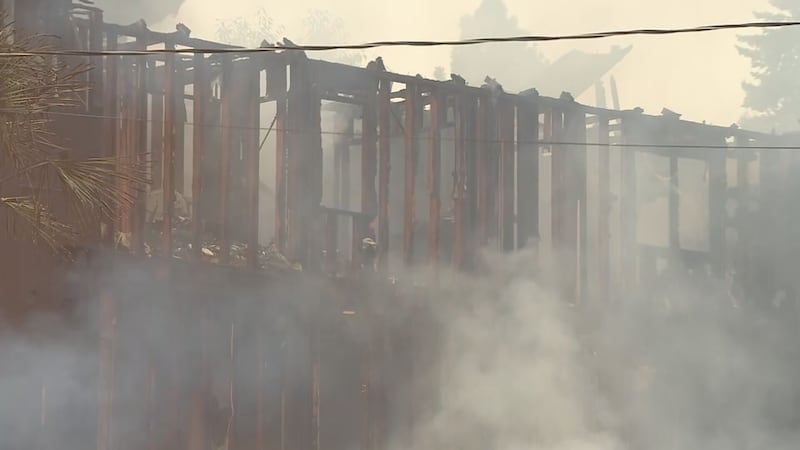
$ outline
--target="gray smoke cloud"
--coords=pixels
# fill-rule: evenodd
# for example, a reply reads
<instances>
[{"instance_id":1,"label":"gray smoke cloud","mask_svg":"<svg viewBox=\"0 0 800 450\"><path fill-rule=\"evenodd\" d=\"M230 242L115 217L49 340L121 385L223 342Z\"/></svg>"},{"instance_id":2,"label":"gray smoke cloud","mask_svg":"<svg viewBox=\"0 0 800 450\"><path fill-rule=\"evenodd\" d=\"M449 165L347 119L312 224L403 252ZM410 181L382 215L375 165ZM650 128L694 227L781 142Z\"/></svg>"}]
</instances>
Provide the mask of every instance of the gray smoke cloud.
<instances>
[{"instance_id":1,"label":"gray smoke cloud","mask_svg":"<svg viewBox=\"0 0 800 450\"><path fill-rule=\"evenodd\" d=\"M800 391L795 380L800 370L796 347L796 305L756 307L755 302L733 303L727 289L701 276L695 281L674 278L666 289L646 285L642 295L574 307L555 295L530 274L538 259L532 253L492 259L496 271L489 279L461 280L439 309L446 345L442 356L441 399L419 436L429 449L443 445L457 448L534 449L572 449L791 448L799 441L797 405Z\"/></svg>"},{"instance_id":2,"label":"gray smoke cloud","mask_svg":"<svg viewBox=\"0 0 800 450\"><path fill-rule=\"evenodd\" d=\"M438 337L421 338L420 348L435 349L435 364L418 366L416 376L434 384L439 395L413 399L422 405L410 448L603 450L644 448L658 450L693 448L730 449L795 448L800 436L797 407L800 397L796 379L800 373L795 310L767 305L761 308L747 302L733 304L726 288L700 276L699 281L674 278L665 290L653 284L646 295L595 300L576 306L554 294L544 281L558 273L546 266L533 275L539 258L530 251L511 256L486 255L491 271L481 277L444 276L445 284L432 299ZM172 381L159 381L159 405L168 409L173 387L178 387L175 399L185 399L197 382L203 304L211 327L203 332L209 344L210 389L217 405L212 420L217 445L229 416L230 324L235 323L237 366L236 391L238 418L253 414L258 352L280 353L288 333L300 344L290 349L289 378L297 389L308 389L302 366L308 357L308 324L299 319L311 308L318 308L323 287L314 283L274 282L269 291L244 287L239 283L224 284L225 295L177 292L177 284L156 281L145 266L119 265L103 279L119 296L114 437L120 448L141 448L147 426L143 416L148 366L165 367ZM43 447L77 448L93 444L95 423L97 328L96 297L86 297L76 304L70 317L41 316L0 336L0 359L11 362L0 367L0 448L23 448L37 438ZM327 400L348 392L357 399L357 372L323 371L322 423L327 427L358 415L357 410L333 409ZM268 397L277 395L281 369L268 360L263 373ZM325 351L325 361L344 360L357 367L357 352L332 344ZM412 326L404 314L396 314L390 329ZM335 313L320 329L343 327ZM391 440L392 448L408 447L408 436ZM420 272L399 274L406 280L425 275ZM340 445L357 445L344 438ZM171 424L161 424L167 434Z\"/></svg>"}]
</instances>

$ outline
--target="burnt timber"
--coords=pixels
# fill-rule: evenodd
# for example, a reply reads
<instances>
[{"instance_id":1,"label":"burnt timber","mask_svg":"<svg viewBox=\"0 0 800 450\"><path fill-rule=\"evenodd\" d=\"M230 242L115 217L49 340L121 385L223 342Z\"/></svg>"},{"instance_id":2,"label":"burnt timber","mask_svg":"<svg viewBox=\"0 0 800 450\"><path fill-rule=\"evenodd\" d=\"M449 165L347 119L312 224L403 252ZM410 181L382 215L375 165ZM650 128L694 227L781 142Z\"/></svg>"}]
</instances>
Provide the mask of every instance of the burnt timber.
<instances>
[{"instance_id":1,"label":"burnt timber","mask_svg":"<svg viewBox=\"0 0 800 450\"><path fill-rule=\"evenodd\" d=\"M114 241L128 254L115 256L117 266L146 261L146 277L169 289L171 325L188 330L184 355L164 355L151 348L146 369L125 367L114 358L136 340L130 290L96 287L99 311L96 448L205 448L224 435L230 448L293 449L345 448L380 449L386 445L389 428L414 427L414 406L400 405L403 387L425 397L431 386L401 385L415 364L433 364L435 349L414 349L415 338L436 332L426 321L425 301L433 297L429 289L409 288L413 280L393 279L404 267L424 265L481 273L481 251L532 251L538 258L558 260L552 282L566 300L577 304L634 294L642 283L657 275L659 264L706 269L721 277L732 269L742 272L754 264L723 237L734 229L746 243L777 207L765 197L780 191L789 174L782 168L786 153L759 147L794 144L787 138L651 115L580 105L568 93L558 98L540 96L535 90L511 95L490 78L481 88L387 72L378 59L365 68L320 61L289 49L259 54L114 56L94 57L85 111L57 118L58 128L91 153L152 160L151 184L134 209L121 211L112 227ZM236 49L229 45L193 38L182 26L172 33L154 32L141 23L126 26L104 23L101 10L77 5L70 13L67 45L86 50L143 49ZM682 246L680 164L689 160L706 169L707 217L698 248ZM644 242L637 227L651 175L646 166L655 158L667 164L663 241ZM208 354L210 341L226 343L228 386L238 410L214 415L210 404ZM208 304L226 296L224 287L234 285L253 296L264 295L264 317L243 317L232 300L230 317L207 317ZM147 435L125 443L112 426L121 409L140 412ZM113 374L133 371L145 396L129 405L115 387ZM356 417L335 419L334 425L320 424L320 404L328 402L357 411ZM723 205L730 201L746 204L756 200L764 213L756 219L729 216ZM171 376L179 363L197 367L198 379L185 385ZM325 345L348 347L346 361L325 360ZM241 398L240 383L261 386L253 400ZM267 268L278 254L288 262L280 273ZM332 372L345 382L327 387L324 373ZM273 173L261 173L263 158L274 158ZM269 378L263 369L268 362L277 367L278 378ZM385 316L394 314L418 325L413 329ZM271 212L262 211L263 195L272 196ZM278 318L288 316L296 328L288 331ZM47 437L52 417L36 432ZM391 361L382 352L397 348ZM265 193L264 179L274 183ZM304 374L291 381L287 373Z\"/></svg>"}]
</instances>

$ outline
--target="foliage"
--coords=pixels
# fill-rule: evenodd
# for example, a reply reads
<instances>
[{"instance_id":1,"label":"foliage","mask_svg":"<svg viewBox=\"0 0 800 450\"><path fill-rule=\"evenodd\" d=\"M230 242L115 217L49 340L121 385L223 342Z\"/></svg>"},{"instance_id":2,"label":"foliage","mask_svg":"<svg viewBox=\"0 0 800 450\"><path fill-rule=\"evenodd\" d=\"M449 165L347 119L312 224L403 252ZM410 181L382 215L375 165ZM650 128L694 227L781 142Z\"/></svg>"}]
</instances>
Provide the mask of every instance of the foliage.
<instances>
[{"instance_id":1,"label":"foliage","mask_svg":"<svg viewBox=\"0 0 800 450\"><path fill-rule=\"evenodd\" d=\"M332 15L329 11L323 10L311 10L303 21L306 31L305 39L311 44L330 45L343 43L347 41L346 26L342 18ZM334 51L327 51L322 58L328 60L346 64L359 66L364 64L366 58L363 52L340 50Z\"/></svg>"},{"instance_id":2,"label":"foliage","mask_svg":"<svg viewBox=\"0 0 800 450\"><path fill-rule=\"evenodd\" d=\"M471 84L481 85L488 74L497 79L507 91L519 91L535 86L534 77L546 68L547 62L535 45L524 43L514 43L498 45L457 46L452 49L451 58L451 71L463 77ZM462 40L488 36L497 37L529 34L519 26L515 17L510 14L503 0L483 0L473 14L462 17L460 27Z\"/></svg>"},{"instance_id":3,"label":"foliage","mask_svg":"<svg viewBox=\"0 0 800 450\"><path fill-rule=\"evenodd\" d=\"M282 38L285 32L284 27L276 23L274 19L263 9L259 9L252 18L237 17L231 20L220 20L216 38L227 43L249 47L257 47L264 40L271 43L278 41ZM311 10L303 21L305 32L298 43L318 44L323 45L337 44L345 41L347 37L344 31L346 28L342 19L324 10ZM353 65L363 65L365 60L363 52L337 50L320 53L322 59Z\"/></svg>"},{"instance_id":4,"label":"foliage","mask_svg":"<svg viewBox=\"0 0 800 450\"><path fill-rule=\"evenodd\" d=\"M749 121L758 128L766 128L763 124L769 123L777 131L785 132L797 129L800 118L800 79L796 76L800 68L800 27L784 27L763 30L758 34L739 37L739 53L751 60L753 82L742 83L745 93L744 106L756 114ZM770 4L774 7L774 11L756 13L757 18L766 21L776 21L797 20L800 16L800 3L792 0L770 0Z\"/></svg>"},{"instance_id":5,"label":"foliage","mask_svg":"<svg viewBox=\"0 0 800 450\"><path fill-rule=\"evenodd\" d=\"M230 44L248 47L257 47L264 40L271 42L278 40L283 32L283 28L277 25L273 18L262 8L257 11L251 18L238 17L230 20L218 20L217 39Z\"/></svg>"},{"instance_id":6,"label":"foliage","mask_svg":"<svg viewBox=\"0 0 800 450\"><path fill-rule=\"evenodd\" d=\"M52 129L52 116L66 109L80 106L89 87L84 77L91 68L85 65L70 65L56 57L0 57L0 215L7 218L7 226L2 229L12 238L24 237L46 246L64 256L71 256L70 250L77 244L82 232L104 220L113 218L118 208L133 205L135 194L122 187L125 183L139 184L145 181L144 172L137 163L110 158L71 159L69 150L59 145ZM0 28L0 53L48 50L52 48L44 36L18 37L13 35L9 25ZM5 11L0 10L0 22L7 23ZM65 208L56 208L55 200Z\"/></svg>"}]
</instances>

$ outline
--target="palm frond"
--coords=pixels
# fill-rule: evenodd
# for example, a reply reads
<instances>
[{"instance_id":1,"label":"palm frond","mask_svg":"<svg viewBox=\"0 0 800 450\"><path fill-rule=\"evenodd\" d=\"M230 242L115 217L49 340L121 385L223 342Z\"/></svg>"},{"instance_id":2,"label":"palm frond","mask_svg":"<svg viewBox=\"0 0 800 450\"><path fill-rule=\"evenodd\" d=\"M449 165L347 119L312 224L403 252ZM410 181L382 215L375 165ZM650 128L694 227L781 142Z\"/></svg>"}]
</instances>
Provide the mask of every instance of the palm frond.
<instances>
[{"instance_id":1,"label":"palm frond","mask_svg":"<svg viewBox=\"0 0 800 450\"><path fill-rule=\"evenodd\" d=\"M144 166L136 161L128 162L112 157L106 158L93 158L82 160L55 160L51 161L64 192L65 200L76 218L83 224L90 224L99 219L113 219L119 210L133 207L137 200L138 194L147 182L147 173Z\"/></svg>"},{"instance_id":2,"label":"palm frond","mask_svg":"<svg viewBox=\"0 0 800 450\"><path fill-rule=\"evenodd\" d=\"M23 225L30 228L27 237L62 253L74 243L80 233L79 226L96 226L98 221L115 218L120 208L129 208L136 203L138 191L147 183L147 173L143 163L112 158L95 158L76 160L70 157L68 150L60 146L53 131L51 113L84 105L84 95L89 89L86 74L92 68L88 65L69 65L60 57L28 57L0 58L0 184L1 208L8 210L10 229L18 236ZM0 52L19 52L53 49L46 36L12 36L12 27L0 25ZM63 194L68 214L63 217L47 205L53 200L56 192ZM0 22L7 23L5 13L0 9Z\"/></svg>"},{"instance_id":3,"label":"palm frond","mask_svg":"<svg viewBox=\"0 0 800 450\"><path fill-rule=\"evenodd\" d=\"M26 238L35 243L42 243L56 252L65 256L71 256L70 249L77 241L78 235L75 228L57 218L55 214L35 196L17 196L13 197L0 197L0 208L5 209L8 222L7 227L13 237Z\"/></svg>"},{"instance_id":4,"label":"palm frond","mask_svg":"<svg viewBox=\"0 0 800 450\"><path fill-rule=\"evenodd\" d=\"M83 95L89 88L84 76L92 68L87 65L68 66L65 61L56 57L13 57L0 59L0 140L3 144L0 150L0 166L9 162L15 167L27 166L36 161L51 157L56 150L50 142L51 134L49 128L51 120L48 114L54 110L78 106L83 103ZM3 26L0 30L0 52L8 52L38 50L51 50L52 46L44 36L12 36L12 29L8 26ZM0 10L0 21L6 24L6 13Z\"/></svg>"}]
</instances>

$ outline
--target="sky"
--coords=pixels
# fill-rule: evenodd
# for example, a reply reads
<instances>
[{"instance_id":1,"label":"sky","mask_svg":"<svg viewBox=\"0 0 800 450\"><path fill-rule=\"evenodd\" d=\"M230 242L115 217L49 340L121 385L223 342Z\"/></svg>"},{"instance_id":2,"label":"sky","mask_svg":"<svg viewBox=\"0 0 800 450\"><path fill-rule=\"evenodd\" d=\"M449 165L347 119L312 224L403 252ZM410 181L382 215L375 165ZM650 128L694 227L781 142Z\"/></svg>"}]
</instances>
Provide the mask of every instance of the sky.
<instances>
[{"instance_id":1,"label":"sky","mask_svg":"<svg viewBox=\"0 0 800 450\"><path fill-rule=\"evenodd\" d=\"M725 125L737 122L742 115L743 90L740 84L749 77L749 63L736 52L736 30L663 37L614 38L587 42L555 42L541 45L540 50L551 60L573 48L589 51L603 51L614 45L634 45L632 53L612 71L619 88L621 106L625 108L642 107L649 113L657 114L665 107L683 114L685 119ZM459 38L459 22L461 17L474 11L481 0L408 0L390 3L386 0L306 0L302 2L273 2L261 0L186 0L177 13L150 25L156 29L173 30L175 21L187 24L196 36L214 38L221 20L239 17L251 17L262 7L283 27L289 38L307 35L302 21L312 10L325 10L344 21L343 34L334 38L352 42L409 39L446 40ZM754 21L753 12L768 9L767 0L618 0L606 2L595 0L562 0L549 2L534 0L506 0L509 12L516 17L521 28L532 34L562 34L649 27L683 27L717 23ZM449 67L449 48L443 47L426 49L384 48L368 52L369 58L381 55L391 71L432 76L435 66ZM594 103L593 91L578 98L585 103ZM330 45L337 42L312 42ZM494 44L500 52L503 44Z\"/></svg>"}]
</instances>

